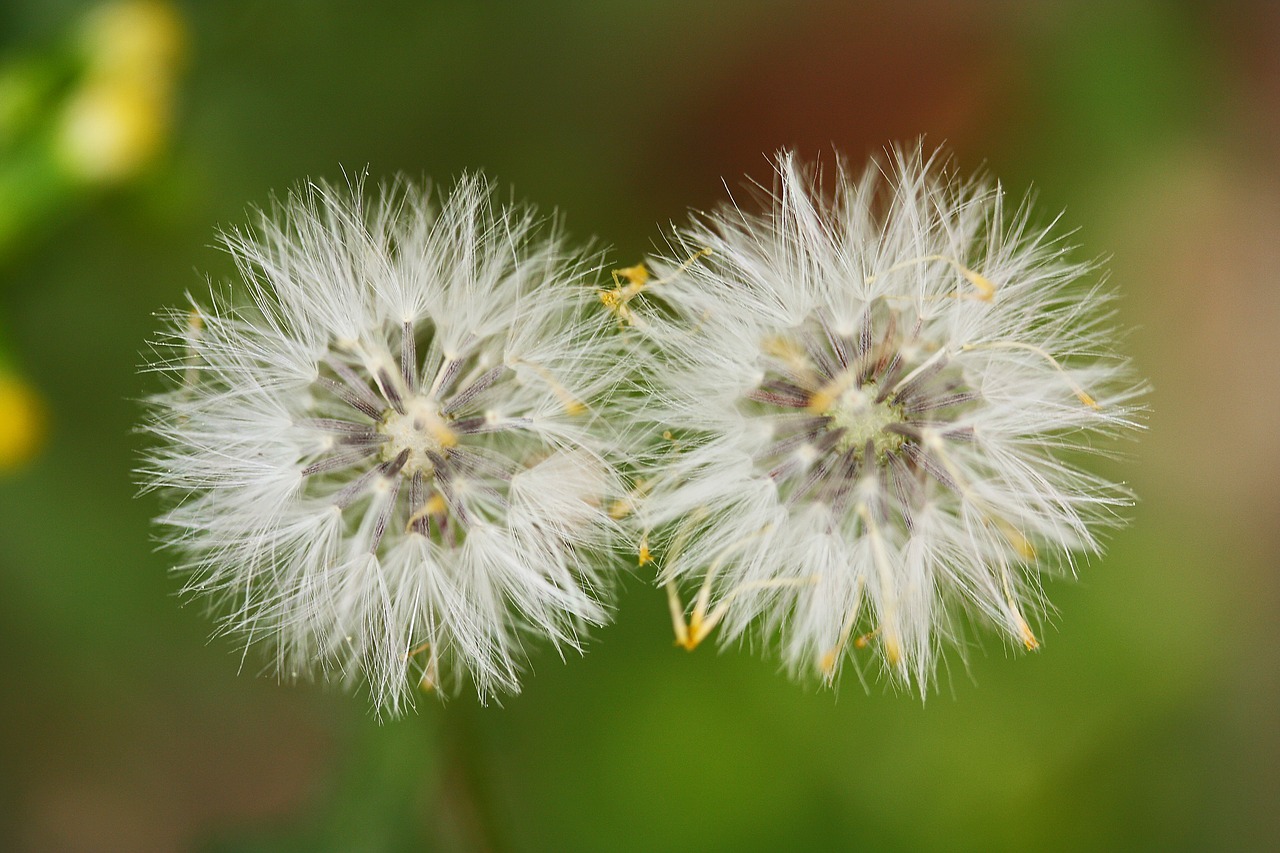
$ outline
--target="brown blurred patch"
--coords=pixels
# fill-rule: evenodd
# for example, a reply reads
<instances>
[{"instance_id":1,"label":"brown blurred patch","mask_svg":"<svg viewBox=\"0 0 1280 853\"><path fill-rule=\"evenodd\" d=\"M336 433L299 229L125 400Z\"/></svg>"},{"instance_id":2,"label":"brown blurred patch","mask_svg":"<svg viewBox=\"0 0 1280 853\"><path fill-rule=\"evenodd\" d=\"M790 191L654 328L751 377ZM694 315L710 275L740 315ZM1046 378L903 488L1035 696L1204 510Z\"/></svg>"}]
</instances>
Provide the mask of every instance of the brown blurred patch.
<instances>
[{"instance_id":1,"label":"brown blurred patch","mask_svg":"<svg viewBox=\"0 0 1280 853\"><path fill-rule=\"evenodd\" d=\"M30 745L41 753L21 762L27 773L16 827L18 848L27 850L88 851L159 851L189 849L236 828L275 827L313 800L327 766L330 745L318 719L299 712L299 702L266 683L235 691L256 694L257 702L220 696L217 703L196 704L171 697L133 704L127 710L103 708L93 715L69 714L63 719L45 719L51 731L35 733Z\"/></svg>"},{"instance_id":2,"label":"brown blurred patch","mask_svg":"<svg viewBox=\"0 0 1280 853\"><path fill-rule=\"evenodd\" d=\"M1280 5L1270 0L1254 0L1237 4L1230 14L1216 14L1208 17L1218 25L1222 48L1220 55L1237 77L1234 81L1245 98L1244 107L1256 125L1256 139L1268 147L1273 157L1280 146Z\"/></svg>"},{"instance_id":3,"label":"brown blurred patch","mask_svg":"<svg viewBox=\"0 0 1280 853\"><path fill-rule=\"evenodd\" d=\"M1275 518L1280 507L1280 439L1274 428L1280 417L1280 388L1276 384L1275 365L1280 364L1280 291L1274 279L1280 266L1280 204L1280 176L1262 163L1234 161L1220 151L1191 148L1164 153L1127 187L1126 220L1115 226L1128 257L1117 255L1115 273L1152 282L1143 303L1144 315L1132 318L1144 325L1136 341L1146 349L1144 366L1155 385L1153 427L1142 451L1163 488L1179 491L1195 488L1193 499L1209 513L1225 515L1229 523L1252 527Z\"/></svg>"},{"instance_id":4,"label":"brown blurred patch","mask_svg":"<svg viewBox=\"0 0 1280 853\"><path fill-rule=\"evenodd\" d=\"M1280 170L1265 157L1239 154L1234 137L1165 151L1120 191L1125 201L1117 204L1115 276L1146 283L1139 313L1129 315L1143 326L1135 336L1140 363L1153 383L1151 430L1139 449L1145 482L1140 484L1150 522L1196 539L1223 542L1212 560L1173 562L1162 567L1162 577L1174 584L1184 574L1205 592L1196 603L1200 624L1187 624L1188 642L1210 642L1223 658L1215 674L1217 693L1210 701L1220 716L1213 773L1236 788L1226 804L1233 836L1248 848L1258 841L1249 834L1271 825L1280 784L1274 768L1280 757L1280 733L1273 716L1280 697L1280 674L1273 634L1280 605L1280 576L1274 571L1280 546L1280 436L1275 429L1280 416L1280 289L1275 282L1280 265Z\"/></svg>"},{"instance_id":5,"label":"brown blurred patch","mask_svg":"<svg viewBox=\"0 0 1280 853\"><path fill-rule=\"evenodd\" d=\"M739 175L750 174L768 185L766 156L782 147L794 147L809 159L838 149L856 164L891 141L910 141L925 133L929 141L965 152L970 140L984 138L994 115L1016 112L1017 89L1027 67L1015 42L1001 37L1001 17L994 5L948 4L848 4L832 2L794 9L772 21L766 20L734 43L711 75L692 82L679 102L655 125L649 160L639 167L644 174L666 174L662 185L681 196L671 200L672 208L705 207L721 197L719 177L736 187Z\"/></svg>"}]
</instances>

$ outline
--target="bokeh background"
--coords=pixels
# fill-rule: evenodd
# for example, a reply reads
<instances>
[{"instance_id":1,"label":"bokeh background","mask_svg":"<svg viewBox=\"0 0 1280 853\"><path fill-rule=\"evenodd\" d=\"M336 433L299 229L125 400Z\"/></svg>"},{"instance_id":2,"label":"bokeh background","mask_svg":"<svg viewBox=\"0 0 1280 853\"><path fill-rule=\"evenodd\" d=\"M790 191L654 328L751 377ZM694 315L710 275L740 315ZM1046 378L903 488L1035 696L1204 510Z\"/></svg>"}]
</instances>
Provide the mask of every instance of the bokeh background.
<instances>
[{"instance_id":1,"label":"bokeh background","mask_svg":"<svg viewBox=\"0 0 1280 853\"><path fill-rule=\"evenodd\" d=\"M1280 518L1280 3L1258 2L772 2L733 0L347 3L303 0L99 4L11 0L0 7L0 850L506 850L1267 850L1279 844ZM572 232L610 244L620 266L640 260L666 223L719 200L746 175L769 182L768 153L789 145L814 158L840 149L854 161L920 134L955 151L961 170L991 169L1017 195L1034 186L1046 217L1062 208L1086 255L1107 255L1131 352L1154 386L1148 434L1108 468L1142 496L1107 555L1049 590L1059 612L1036 655L1012 655L996 640L949 664L929 702L847 680L837 694L792 684L748 650L674 649L663 597L639 576L626 580L617 616L582 659L539 654L521 695L487 708L465 694L442 707L428 696L407 720L378 723L364 699L314 687L283 687L221 638L199 604L185 604L148 527L158 502L135 492L140 397L157 388L137 370L160 308L233 272L213 233L302 179L361 170L449 178L478 166L542 207L565 210Z\"/></svg>"}]
</instances>

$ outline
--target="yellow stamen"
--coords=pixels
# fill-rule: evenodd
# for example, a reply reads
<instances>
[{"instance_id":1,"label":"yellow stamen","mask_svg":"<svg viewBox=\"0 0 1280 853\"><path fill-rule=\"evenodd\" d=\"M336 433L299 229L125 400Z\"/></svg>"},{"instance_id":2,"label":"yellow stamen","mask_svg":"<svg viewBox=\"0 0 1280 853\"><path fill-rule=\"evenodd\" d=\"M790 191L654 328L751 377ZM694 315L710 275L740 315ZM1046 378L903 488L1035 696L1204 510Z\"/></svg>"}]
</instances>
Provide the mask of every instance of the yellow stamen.
<instances>
[{"instance_id":1,"label":"yellow stamen","mask_svg":"<svg viewBox=\"0 0 1280 853\"><path fill-rule=\"evenodd\" d=\"M1016 624L1020 638L1028 651L1038 649L1039 642L1030 628L1019 608L1013 593L1011 580L1008 568L1002 558L1000 564L1001 581L1007 604Z\"/></svg>"},{"instance_id":2,"label":"yellow stamen","mask_svg":"<svg viewBox=\"0 0 1280 853\"><path fill-rule=\"evenodd\" d=\"M676 645L691 651L693 647L689 645L689 633L684 618L684 607L680 600L678 590L674 582L668 581L665 585L667 593L668 603L673 625Z\"/></svg>"},{"instance_id":3,"label":"yellow stamen","mask_svg":"<svg viewBox=\"0 0 1280 853\"><path fill-rule=\"evenodd\" d=\"M200 372L199 348L203 335L205 324L201 310L193 309L188 312L186 331L186 350L187 364L183 379L183 395L189 395L194 389L198 381Z\"/></svg>"},{"instance_id":4,"label":"yellow stamen","mask_svg":"<svg viewBox=\"0 0 1280 853\"><path fill-rule=\"evenodd\" d=\"M613 290L601 290L598 294L601 303L618 318L622 325L637 325L638 319L627 304L650 284L651 274L645 264L641 263L630 267L611 270L614 286ZM699 259L711 254L709 247L698 250L666 277L651 283L658 285L666 283L681 274Z\"/></svg>"},{"instance_id":5,"label":"yellow stamen","mask_svg":"<svg viewBox=\"0 0 1280 853\"><path fill-rule=\"evenodd\" d=\"M662 279L656 283L667 283L688 269L695 263L702 258L710 256L714 253L710 247L703 247L692 254L669 275Z\"/></svg>"},{"instance_id":6,"label":"yellow stamen","mask_svg":"<svg viewBox=\"0 0 1280 853\"><path fill-rule=\"evenodd\" d=\"M885 646L885 654L887 662L892 666L896 666L900 663L902 656L900 642L895 634L887 634L884 642Z\"/></svg>"},{"instance_id":7,"label":"yellow stamen","mask_svg":"<svg viewBox=\"0 0 1280 853\"><path fill-rule=\"evenodd\" d=\"M458 444L458 439L455 433L446 425L444 421L437 418L432 420L429 425L429 429L433 439L443 448L453 447Z\"/></svg>"},{"instance_id":8,"label":"yellow stamen","mask_svg":"<svg viewBox=\"0 0 1280 853\"><path fill-rule=\"evenodd\" d=\"M1021 638L1027 651L1032 651L1038 649L1039 643L1034 634L1025 620L1019 616L1018 621Z\"/></svg>"},{"instance_id":9,"label":"yellow stamen","mask_svg":"<svg viewBox=\"0 0 1280 853\"><path fill-rule=\"evenodd\" d=\"M408 651L404 654L404 659L407 660L429 649L431 646L431 642L424 642Z\"/></svg>"},{"instance_id":10,"label":"yellow stamen","mask_svg":"<svg viewBox=\"0 0 1280 853\"><path fill-rule=\"evenodd\" d=\"M961 299L974 299L985 302L993 301L997 288L989 279L962 264L957 260L947 256L934 254L900 262L893 265L881 273L868 276L863 280L870 285L881 275L885 275L917 264L935 261L939 261L949 264L975 288L977 293L965 293L959 292L948 294L949 297Z\"/></svg>"},{"instance_id":11,"label":"yellow stamen","mask_svg":"<svg viewBox=\"0 0 1280 853\"><path fill-rule=\"evenodd\" d=\"M424 652L430 652L422 677L419 682L419 688L425 692L432 692L439 683L438 662L435 650L431 642L427 641L422 643L405 653L404 660L409 660Z\"/></svg>"},{"instance_id":12,"label":"yellow stamen","mask_svg":"<svg viewBox=\"0 0 1280 853\"><path fill-rule=\"evenodd\" d=\"M620 279L624 279L628 284L624 289L625 297L629 298L643 289L650 279L651 274L645 265L641 263L631 267L614 270L612 274L616 285L620 284Z\"/></svg>"},{"instance_id":13,"label":"yellow stamen","mask_svg":"<svg viewBox=\"0 0 1280 853\"><path fill-rule=\"evenodd\" d=\"M709 605L715 578L719 571L732 555L758 537L769 532L771 525L766 525L760 529L734 542L722 549L720 553L712 563L708 569L696 600L694 609L691 619L691 626L695 619L700 623L705 615Z\"/></svg>"},{"instance_id":14,"label":"yellow stamen","mask_svg":"<svg viewBox=\"0 0 1280 853\"><path fill-rule=\"evenodd\" d=\"M833 679L838 661L849 641L860 612L861 597L864 580L859 577L855 591L855 601L847 616L837 641L834 646L825 652L820 660L819 666L821 674L829 682Z\"/></svg>"},{"instance_id":15,"label":"yellow stamen","mask_svg":"<svg viewBox=\"0 0 1280 853\"><path fill-rule=\"evenodd\" d=\"M627 495L612 502L608 511L610 517L615 520L621 520L636 510L637 500L647 493L651 485L649 481L642 479L636 483L635 487L629 491Z\"/></svg>"},{"instance_id":16,"label":"yellow stamen","mask_svg":"<svg viewBox=\"0 0 1280 853\"><path fill-rule=\"evenodd\" d=\"M439 683L438 659L433 650L429 658L422 677L419 683L420 689L424 692L433 692Z\"/></svg>"},{"instance_id":17,"label":"yellow stamen","mask_svg":"<svg viewBox=\"0 0 1280 853\"><path fill-rule=\"evenodd\" d=\"M893 568L886 552L883 538L880 529L866 503L858 503L856 510L866 526L870 541L873 561L879 571L882 600L880 625L877 630L883 629L883 643L886 659L891 666L897 666L902 658L901 645L896 626L898 601L894 586Z\"/></svg>"},{"instance_id":18,"label":"yellow stamen","mask_svg":"<svg viewBox=\"0 0 1280 853\"><path fill-rule=\"evenodd\" d=\"M1051 354L1042 349L1031 344L1014 341L995 341L979 344L966 344L961 347L961 351L968 351L984 349L1018 349L1034 353L1047 360L1060 374L1069 385L1079 400L1085 405L1094 410L1100 410L1100 404L1089 394L1082 387Z\"/></svg>"},{"instance_id":19,"label":"yellow stamen","mask_svg":"<svg viewBox=\"0 0 1280 853\"><path fill-rule=\"evenodd\" d=\"M992 517L991 520L1004 537L1013 547L1016 552L1025 560L1030 561L1035 559L1037 555L1034 545L1018 530L1008 521L998 517Z\"/></svg>"},{"instance_id":20,"label":"yellow stamen","mask_svg":"<svg viewBox=\"0 0 1280 853\"><path fill-rule=\"evenodd\" d=\"M741 594L750 590L794 586L807 586L816 584L821 579L816 575L799 578L779 578L746 582L735 587L719 601L714 609L708 615L700 601L695 607L689 618L687 629L679 619L683 612L683 608L672 585L668 585L669 601L672 607L673 618L677 620L677 644L692 652L717 626L727 614L732 602Z\"/></svg>"},{"instance_id":21,"label":"yellow stamen","mask_svg":"<svg viewBox=\"0 0 1280 853\"><path fill-rule=\"evenodd\" d=\"M573 396L564 386L560 384L548 370L532 362L516 360L516 364L523 364L527 366L546 382L552 391L560 401L566 413L572 416L580 415L587 410L586 405Z\"/></svg>"},{"instance_id":22,"label":"yellow stamen","mask_svg":"<svg viewBox=\"0 0 1280 853\"><path fill-rule=\"evenodd\" d=\"M771 335L762 342L762 349L766 354L774 356L788 365L796 374L803 374L812 370L812 366L804 349L795 341L783 335Z\"/></svg>"},{"instance_id":23,"label":"yellow stamen","mask_svg":"<svg viewBox=\"0 0 1280 853\"><path fill-rule=\"evenodd\" d=\"M766 533L772 528L769 524L760 529L723 548L708 569L689 618L687 628L683 618L684 608L673 582L667 582L668 597L676 630L677 643L691 652L705 638L723 616L728 604L738 594L754 584L748 584L734 588L717 607L717 613L706 619L715 577L720 569L732 554L757 537ZM666 555L669 564L674 564L692 534L694 525L706 515L705 508L701 508L685 518ZM754 586L769 586L778 584L767 582L755 582Z\"/></svg>"},{"instance_id":24,"label":"yellow stamen","mask_svg":"<svg viewBox=\"0 0 1280 853\"><path fill-rule=\"evenodd\" d=\"M805 409L811 413L821 415L829 412L841 395L845 393L854 380L854 372L846 370L842 372L812 395Z\"/></svg>"},{"instance_id":25,"label":"yellow stamen","mask_svg":"<svg viewBox=\"0 0 1280 853\"><path fill-rule=\"evenodd\" d=\"M425 518L442 516L447 513L447 504L441 494L437 493L432 495L420 509L410 515L405 527L405 532L410 533L417 522Z\"/></svg>"}]
</instances>

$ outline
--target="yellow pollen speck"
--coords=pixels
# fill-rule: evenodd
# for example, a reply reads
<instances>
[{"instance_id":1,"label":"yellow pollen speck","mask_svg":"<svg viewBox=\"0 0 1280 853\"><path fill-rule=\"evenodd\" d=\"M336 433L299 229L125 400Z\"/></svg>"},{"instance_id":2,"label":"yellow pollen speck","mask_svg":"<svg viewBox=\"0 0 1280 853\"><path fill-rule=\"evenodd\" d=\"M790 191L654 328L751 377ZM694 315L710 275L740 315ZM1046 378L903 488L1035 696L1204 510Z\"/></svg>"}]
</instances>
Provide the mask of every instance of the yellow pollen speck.
<instances>
[{"instance_id":1,"label":"yellow pollen speck","mask_svg":"<svg viewBox=\"0 0 1280 853\"><path fill-rule=\"evenodd\" d=\"M638 566L642 567L652 562L652 556L649 548L647 542L642 541L638 551Z\"/></svg>"}]
</instances>

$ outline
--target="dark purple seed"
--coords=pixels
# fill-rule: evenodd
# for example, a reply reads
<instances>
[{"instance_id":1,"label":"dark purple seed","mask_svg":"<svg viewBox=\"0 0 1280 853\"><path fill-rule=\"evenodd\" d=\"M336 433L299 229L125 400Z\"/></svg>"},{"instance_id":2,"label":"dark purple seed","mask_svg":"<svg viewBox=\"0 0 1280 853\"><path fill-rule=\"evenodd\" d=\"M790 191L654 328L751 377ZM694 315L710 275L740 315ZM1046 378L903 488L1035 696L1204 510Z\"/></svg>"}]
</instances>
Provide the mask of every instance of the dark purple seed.
<instances>
[{"instance_id":1,"label":"dark purple seed","mask_svg":"<svg viewBox=\"0 0 1280 853\"><path fill-rule=\"evenodd\" d=\"M380 369L378 375L380 387L387 401L397 413L404 414L406 410L404 406L403 399L399 391L392 380L392 376L384 369Z\"/></svg>"},{"instance_id":2,"label":"dark purple seed","mask_svg":"<svg viewBox=\"0 0 1280 853\"><path fill-rule=\"evenodd\" d=\"M310 464L302 469L302 476L307 477L347 467L369 457L377 451L375 446L333 455Z\"/></svg>"},{"instance_id":3,"label":"dark purple seed","mask_svg":"<svg viewBox=\"0 0 1280 853\"><path fill-rule=\"evenodd\" d=\"M441 414L449 414L465 406L490 387L499 377L505 369L505 365L499 365L487 371L467 387L447 401L441 408Z\"/></svg>"},{"instance_id":4,"label":"dark purple seed","mask_svg":"<svg viewBox=\"0 0 1280 853\"><path fill-rule=\"evenodd\" d=\"M410 394L416 392L417 365L416 346L412 324L405 320L401 332L401 348L400 361L401 375Z\"/></svg>"},{"instance_id":5,"label":"dark purple seed","mask_svg":"<svg viewBox=\"0 0 1280 853\"><path fill-rule=\"evenodd\" d=\"M320 377L319 384L324 388L350 406L370 418L376 420L380 417L380 410L365 400L362 396L353 391L348 387L328 377Z\"/></svg>"}]
</instances>

